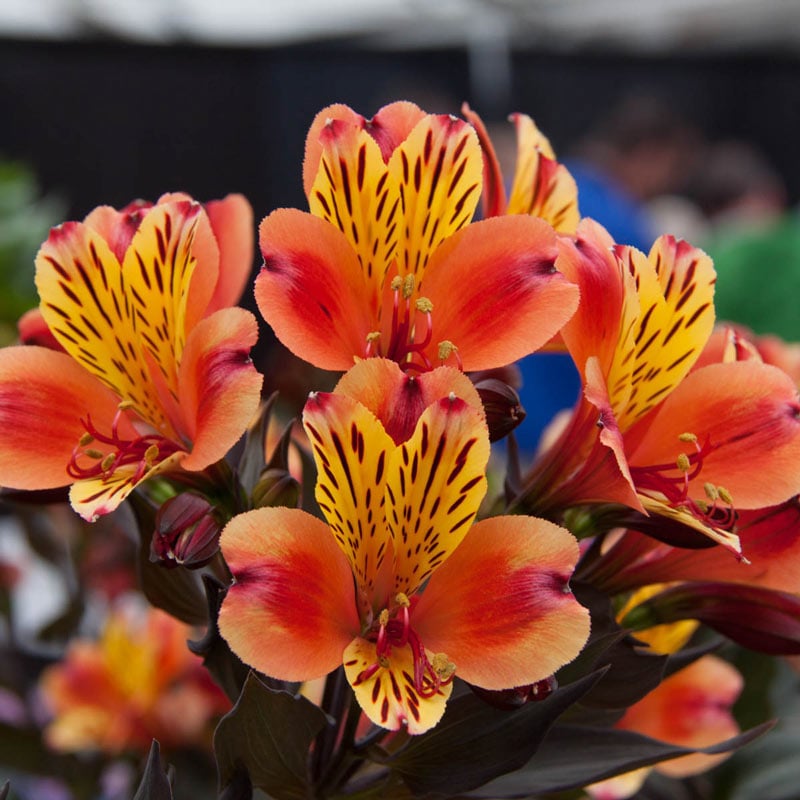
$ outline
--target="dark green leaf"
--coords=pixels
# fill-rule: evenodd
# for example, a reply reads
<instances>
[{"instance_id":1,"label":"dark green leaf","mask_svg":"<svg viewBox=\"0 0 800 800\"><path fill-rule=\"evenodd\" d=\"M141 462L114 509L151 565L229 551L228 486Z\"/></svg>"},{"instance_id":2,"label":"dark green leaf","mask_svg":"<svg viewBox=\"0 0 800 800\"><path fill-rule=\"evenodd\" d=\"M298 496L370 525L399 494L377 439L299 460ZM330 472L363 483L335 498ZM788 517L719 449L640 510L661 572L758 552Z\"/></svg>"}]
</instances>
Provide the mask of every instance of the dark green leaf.
<instances>
[{"instance_id":1,"label":"dark green leaf","mask_svg":"<svg viewBox=\"0 0 800 800\"><path fill-rule=\"evenodd\" d=\"M693 752L722 753L738 749L770 729L774 723L766 723L743 734L710 747L693 750L665 743L625 730L566 725L556 725L524 768L513 774L504 776L481 788L476 796L493 798L514 797L552 793L581 787L619 774Z\"/></svg>"},{"instance_id":2,"label":"dark green leaf","mask_svg":"<svg viewBox=\"0 0 800 800\"><path fill-rule=\"evenodd\" d=\"M194 571L179 567L171 569L150 561L150 553L151 541L155 526L156 507L140 494L134 492L129 498L135 516L139 539L139 550L137 558L137 568L143 593L151 604L190 625L204 625L208 624L207 601L198 574Z\"/></svg>"},{"instance_id":3,"label":"dark green leaf","mask_svg":"<svg viewBox=\"0 0 800 800\"><path fill-rule=\"evenodd\" d=\"M151 747L142 778L133 800L172 800L173 796L171 784L161 763L159 743L154 738Z\"/></svg>"},{"instance_id":4,"label":"dark green leaf","mask_svg":"<svg viewBox=\"0 0 800 800\"><path fill-rule=\"evenodd\" d=\"M400 775L415 794L444 792L449 794L471 790L498 776L518 768L527 762L557 718L591 689L604 672L599 671L557 690L543 701L529 703L516 711L503 711L488 705L471 693L466 693L450 700L442 721L428 733L413 738L407 746L387 762L394 772Z\"/></svg>"},{"instance_id":5,"label":"dark green leaf","mask_svg":"<svg viewBox=\"0 0 800 800\"><path fill-rule=\"evenodd\" d=\"M246 770L252 785L262 789L276 800L307 798L309 794L308 757L311 742L329 721L321 710L303 697L271 689L254 673L249 674L237 704L220 722L214 736L214 747L218 764L220 789L224 790L235 780L240 780L239 771Z\"/></svg>"},{"instance_id":6,"label":"dark green leaf","mask_svg":"<svg viewBox=\"0 0 800 800\"><path fill-rule=\"evenodd\" d=\"M238 699L250 669L231 651L228 644L220 635L217 622L220 606L227 590L211 576L206 575L203 579L206 589L209 612L209 621L206 635L200 640L188 642L189 650L203 658L204 665L217 683L234 703Z\"/></svg>"}]
</instances>

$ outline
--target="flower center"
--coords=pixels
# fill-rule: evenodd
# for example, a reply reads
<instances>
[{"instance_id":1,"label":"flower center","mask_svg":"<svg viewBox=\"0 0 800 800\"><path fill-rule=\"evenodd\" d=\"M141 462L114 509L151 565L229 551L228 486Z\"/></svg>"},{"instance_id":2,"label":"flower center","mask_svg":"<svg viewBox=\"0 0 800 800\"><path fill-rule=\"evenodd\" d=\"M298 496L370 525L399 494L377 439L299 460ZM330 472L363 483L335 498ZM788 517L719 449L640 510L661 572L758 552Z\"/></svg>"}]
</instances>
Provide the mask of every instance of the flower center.
<instances>
[{"instance_id":1,"label":"flower center","mask_svg":"<svg viewBox=\"0 0 800 800\"><path fill-rule=\"evenodd\" d=\"M380 331L368 333L364 357L379 356L396 361L404 371L424 372L433 368L433 364L425 351L431 345L433 330L432 313L434 304L424 296L415 297L415 276L410 274L403 278L396 276L392 279L391 288L394 295L391 324L388 343L384 345ZM443 364L454 352L460 367L460 359L453 344L446 342L439 345L439 360ZM442 344L447 345L443 351Z\"/></svg>"},{"instance_id":2,"label":"flower center","mask_svg":"<svg viewBox=\"0 0 800 800\"><path fill-rule=\"evenodd\" d=\"M645 467L631 467L630 472L638 491L659 493L672 507L685 509L698 519L708 525L725 530L732 530L737 519L732 498L725 488L708 482L703 485L707 501L692 499L689 495L690 482L701 473L704 459L716 448L707 437L702 446L698 443L698 437L692 433L684 433L679 436L680 442L694 446L691 453L681 452L674 463L658 464Z\"/></svg>"},{"instance_id":3,"label":"flower center","mask_svg":"<svg viewBox=\"0 0 800 800\"><path fill-rule=\"evenodd\" d=\"M159 434L148 434L129 439L124 438L118 431L121 416L128 406L123 402L119 407L112 422L110 435L102 433L94 425L89 414L81 421L86 431L73 450L67 469L68 475L77 480L97 478L109 479L116 470L135 465L135 470L131 480L137 482L155 465L180 449L175 443Z\"/></svg>"},{"instance_id":4,"label":"flower center","mask_svg":"<svg viewBox=\"0 0 800 800\"><path fill-rule=\"evenodd\" d=\"M404 593L397 593L392 610L384 609L364 637L375 643L377 661L362 671L355 680L354 687L368 680L381 668L389 668L392 648L410 647L413 655L414 671L414 688L421 698L430 698L437 694L441 687L452 682L455 672L455 666L444 653L436 653L430 660L420 639L410 626L410 601Z\"/></svg>"}]
</instances>

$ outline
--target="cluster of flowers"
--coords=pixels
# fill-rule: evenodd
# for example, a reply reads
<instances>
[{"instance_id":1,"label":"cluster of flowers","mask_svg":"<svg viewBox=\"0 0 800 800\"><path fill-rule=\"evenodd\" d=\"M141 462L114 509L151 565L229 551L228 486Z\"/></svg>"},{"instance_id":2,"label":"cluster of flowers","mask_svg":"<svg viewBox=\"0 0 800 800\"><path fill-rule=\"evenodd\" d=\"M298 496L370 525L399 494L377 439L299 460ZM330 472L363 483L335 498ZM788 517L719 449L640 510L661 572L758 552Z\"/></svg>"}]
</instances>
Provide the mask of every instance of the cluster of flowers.
<instances>
[{"instance_id":1,"label":"cluster of flowers","mask_svg":"<svg viewBox=\"0 0 800 800\"><path fill-rule=\"evenodd\" d=\"M316 467L316 514L299 508L288 470L274 467L261 435L258 469L230 453L258 416L263 381L248 356L258 334L254 314L235 306L251 274L252 211L239 195L202 206L180 193L117 211L107 207L54 229L35 260L41 306L19 323L24 345L0 351L0 485L21 491L68 487L73 509L89 521L138 499L157 511L148 530L152 561L181 570L208 570L223 578L214 626L234 655L283 690L330 675L322 709L341 711L328 753L349 746L368 761L367 745L398 730L409 739L436 728L453 693L468 684L491 703L516 705L557 693L552 675L592 650L594 661L623 637L632 653L677 653L700 623L745 646L770 654L800 653L800 601L796 598L800 476L800 403L794 379L739 330L714 326L714 267L704 252L669 236L659 238L648 255L613 241L600 225L579 215L575 183L530 118L516 114L517 164L508 196L493 146L479 117L465 106L462 119L426 113L411 103L393 103L368 120L343 105L328 106L315 118L307 138L303 179L310 210L278 209L258 229L264 262L254 286L257 307L283 345L312 366L345 373L332 392L311 392L302 414L305 448ZM552 423L531 463L508 472L504 497L485 503L491 443L511 432L521 415L504 367L541 348L569 352L582 379L576 407ZM727 710L740 689L738 677L706 655L647 694L649 685L608 723L670 738L641 707L677 679L695 686L690 739L672 734L673 743L704 747L738 732ZM596 605L578 590L614 601L622 628L602 632ZM597 797L620 796L612 784L592 788ZM358 772L317 770L344 783ZM345 679L358 706L341 705Z\"/></svg>"}]
</instances>

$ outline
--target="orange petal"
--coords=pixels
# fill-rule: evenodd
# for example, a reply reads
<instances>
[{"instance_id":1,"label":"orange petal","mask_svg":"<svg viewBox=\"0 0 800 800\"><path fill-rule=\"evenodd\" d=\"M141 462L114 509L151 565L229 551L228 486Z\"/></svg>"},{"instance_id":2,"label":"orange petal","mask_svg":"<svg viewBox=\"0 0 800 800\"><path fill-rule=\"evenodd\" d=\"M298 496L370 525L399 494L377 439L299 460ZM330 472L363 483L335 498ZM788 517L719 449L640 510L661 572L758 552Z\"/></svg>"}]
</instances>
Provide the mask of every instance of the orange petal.
<instances>
[{"instance_id":1,"label":"orange petal","mask_svg":"<svg viewBox=\"0 0 800 800\"><path fill-rule=\"evenodd\" d=\"M668 743L691 748L707 747L737 735L740 730L730 710L742 690L743 680L738 671L726 662L712 655L706 655L666 679L640 701L628 709L616 727L634 731ZM725 755L694 754L658 764L657 770L674 777L683 777L704 771L724 759Z\"/></svg>"},{"instance_id":2,"label":"orange petal","mask_svg":"<svg viewBox=\"0 0 800 800\"><path fill-rule=\"evenodd\" d=\"M578 369L583 372L589 357L597 357L604 375L608 375L617 350L628 351L633 344L632 328L640 310L633 276L622 269L622 265L612 252L613 240L604 228L592 220L586 219L579 226L576 240L560 239L557 267L568 279L579 286L581 301L577 311L561 331L562 338ZM617 377L615 383L608 389L617 394L630 384L629 374ZM592 298L603 298L602 302L596 302Z\"/></svg>"},{"instance_id":3,"label":"orange petal","mask_svg":"<svg viewBox=\"0 0 800 800\"><path fill-rule=\"evenodd\" d=\"M410 596L451 555L468 531L486 492L485 472L489 454L488 430L482 416L460 398L450 395L429 407L420 418L413 436L390 454L387 471L385 512L395 551L395 590Z\"/></svg>"},{"instance_id":4,"label":"orange petal","mask_svg":"<svg viewBox=\"0 0 800 800\"><path fill-rule=\"evenodd\" d=\"M521 216L497 217L471 224L442 243L431 259L426 272L423 293L433 302L434 345L430 348L432 362L437 363L436 348L440 340L447 339L457 347L465 371L488 369L508 364L540 348L570 319L578 304L578 289L555 270L556 238L551 227L539 219Z\"/></svg>"},{"instance_id":5,"label":"orange petal","mask_svg":"<svg viewBox=\"0 0 800 800\"><path fill-rule=\"evenodd\" d=\"M377 329L377 309L367 305L368 290L356 255L342 232L321 219L293 209L279 209L263 220L260 227L260 244L265 264L255 282L255 296L259 309L280 340L296 355L323 369L346 370L354 364L354 357L365 353L368 333Z\"/></svg>"},{"instance_id":6,"label":"orange petal","mask_svg":"<svg viewBox=\"0 0 800 800\"><path fill-rule=\"evenodd\" d=\"M33 346L0 349L0 485L20 489L46 489L69 485L74 479L65 471L73 452L86 429L80 421L90 413L94 423L106 429L115 415L119 399L65 353Z\"/></svg>"},{"instance_id":7,"label":"orange petal","mask_svg":"<svg viewBox=\"0 0 800 800\"><path fill-rule=\"evenodd\" d=\"M356 400L372 412L381 422L384 428L397 445L411 438L422 412L436 401L453 393L464 400L481 414L485 413L480 398L472 382L460 371L450 367L441 367L414 377L402 371L396 362L380 358L370 358L360 362L343 375L335 389L336 394L343 394Z\"/></svg>"},{"instance_id":8,"label":"orange petal","mask_svg":"<svg viewBox=\"0 0 800 800\"><path fill-rule=\"evenodd\" d=\"M576 657L589 635L589 615L569 591L568 583L578 557L578 542L565 530L549 522L531 516L491 517L475 524L466 538L443 566L436 571L412 612L412 626L428 649L445 652L456 665L456 674L468 682L491 690L526 685L545 678Z\"/></svg>"},{"instance_id":9,"label":"orange petal","mask_svg":"<svg viewBox=\"0 0 800 800\"><path fill-rule=\"evenodd\" d=\"M331 527L333 535L350 563L360 588L368 600L372 598L378 573L385 558L389 536L385 526L384 491L388 466L395 445L373 414L351 398L336 394L313 393L306 404L303 416L304 426L311 443L318 473L315 497Z\"/></svg>"},{"instance_id":10,"label":"orange petal","mask_svg":"<svg viewBox=\"0 0 800 800\"><path fill-rule=\"evenodd\" d=\"M398 268L401 276L413 274L418 285L422 284L427 262L440 243L469 222L480 198L483 163L480 145L473 128L463 121L447 115L426 115L392 155L388 164L389 171L399 187L402 199L400 240L397 254Z\"/></svg>"},{"instance_id":11,"label":"orange petal","mask_svg":"<svg viewBox=\"0 0 800 800\"><path fill-rule=\"evenodd\" d=\"M391 730L397 730L404 726L410 734L423 733L436 725L444 713L446 702L452 692L452 683L443 684L430 698L421 697L415 689L414 680L414 659L411 647L393 648L386 666L380 666L373 673L370 668L379 663L375 644L361 638L355 638L344 652L345 673L366 716L376 725Z\"/></svg>"},{"instance_id":12,"label":"orange petal","mask_svg":"<svg viewBox=\"0 0 800 800\"><path fill-rule=\"evenodd\" d=\"M360 628L355 607L352 574L328 527L321 521L298 509L263 508L234 517L223 530L220 545L234 579L220 610L219 629L234 652L247 664L272 677L292 681L310 680L327 674L342 664L342 653Z\"/></svg>"},{"instance_id":13,"label":"orange petal","mask_svg":"<svg viewBox=\"0 0 800 800\"><path fill-rule=\"evenodd\" d=\"M189 335L180 368L178 394L183 424L182 431L192 443L191 452L181 463L186 470L200 470L222 458L246 430L258 408L263 378L256 370L250 358L250 349L255 344L258 333L255 317L249 311L236 307L222 309L201 321Z\"/></svg>"},{"instance_id":14,"label":"orange petal","mask_svg":"<svg viewBox=\"0 0 800 800\"><path fill-rule=\"evenodd\" d=\"M692 454L692 447L678 438L688 432L697 436L698 445L707 449L692 497L705 499L701 482L709 482L729 490L736 508L757 508L778 504L797 494L800 483L800 406L796 388L790 378L778 368L752 360L710 365L689 374L653 415L644 420L646 428L634 431L639 442L629 453L629 463L633 467L674 462L681 452Z\"/></svg>"},{"instance_id":15,"label":"orange petal","mask_svg":"<svg viewBox=\"0 0 800 800\"><path fill-rule=\"evenodd\" d=\"M218 309L236 305L239 301L250 279L254 264L254 221L252 208L248 200L241 194L229 194L224 199L207 202L204 206L219 249L219 275L214 292L205 313L209 314Z\"/></svg>"},{"instance_id":16,"label":"orange petal","mask_svg":"<svg viewBox=\"0 0 800 800\"><path fill-rule=\"evenodd\" d=\"M490 137L479 115L470 108L467 103L463 103L461 111L463 115L473 127L477 133L484 157L483 185L483 217L487 218L504 214L507 206L504 182L498 159Z\"/></svg>"},{"instance_id":17,"label":"orange petal","mask_svg":"<svg viewBox=\"0 0 800 800\"><path fill-rule=\"evenodd\" d=\"M381 108L372 119L366 122L366 127L381 149L384 161L388 162L391 155L398 146L406 140L418 123L428 115L415 104L408 101L396 101Z\"/></svg>"},{"instance_id":18,"label":"orange petal","mask_svg":"<svg viewBox=\"0 0 800 800\"><path fill-rule=\"evenodd\" d=\"M367 132L333 119L322 130L320 136L322 151L319 170L309 195L310 212L341 230L356 253L369 294L362 300L371 307L377 307L384 278L396 254L400 227L400 191L382 159L379 147Z\"/></svg>"},{"instance_id":19,"label":"orange petal","mask_svg":"<svg viewBox=\"0 0 800 800\"><path fill-rule=\"evenodd\" d=\"M532 119L527 115L516 113L511 116L517 132L517 158L515 172L506 214L526 214L545 219L557 232L575 234L580 219L576 183L566 168L555 160L555 155L548 140L539 130Z\"/></svg>"}]
</instances>

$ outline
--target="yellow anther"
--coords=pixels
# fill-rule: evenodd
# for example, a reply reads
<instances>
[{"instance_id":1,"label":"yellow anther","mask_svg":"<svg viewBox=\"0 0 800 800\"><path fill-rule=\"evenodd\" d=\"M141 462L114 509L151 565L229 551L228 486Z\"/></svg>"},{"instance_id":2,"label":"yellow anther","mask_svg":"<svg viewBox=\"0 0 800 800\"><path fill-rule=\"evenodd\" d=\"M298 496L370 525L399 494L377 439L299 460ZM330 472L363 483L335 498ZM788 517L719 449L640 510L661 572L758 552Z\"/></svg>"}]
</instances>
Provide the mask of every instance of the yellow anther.
<instances>
[{"instance_id":1,"label":"yellow anther","mask_svg":"<svg viewBox=\"0 0 800 800\"><path fill-rule=\"evenodd\" d=\"M378 662L382 668L389 668L390 664L389 660L386 656L382 655L378 655Z\"/></svg>"},{"instance_id":2,"label":"yellow anther","mask_svg":"<svg viewBox=\"0 0 800 800\"><path fill-rule=\"evenodd\" d=\"M129 399L123 399L118 405L118 409L122 411L130 409L134 407L135 405L134 401Z\"/></svg>"},{"instance_id":3,"label":"yellow anther","mask_svg":"<svg viewBox=\"0 0 800 800\"><path fill-rule=\"evenodd\" d=\"M109 453L104 459L101 463L101 469L104 471L108 471L113 466L115 462L117 457L115 453Z\"/></svg>"},{"instance_id":4,"label":"yellow anther","mask_svg":"<svg viewBox=\"0 0 800 800\"><path fill-rule=\"evenodd\" d=\"M393 291L397 291L402 287L403 282L400 276L396 276L391 280L390 286Z\"/></svg>"},{"instance_id":5,"label":"yellow anther","mask_svg":"<svg viewBox=\"0 0 800 800\"><path fill-rule=\"evenodd\" d=\"M402 290L404 299L410 299L414 291L415 279L413 274L407 274L403 280L403 288Z\"/></svg>"},{"instance_id":6,"label":"yellow anther","mask_svg":"<svg viewBox=\"0 0 800 800\"><path fill-rule=\"evenodd\" d=\"M431 662L431 667L441 680L446 681L455 673L456 669L455 663L451 662L445 653L435 653Z\"/></svg>"},{"instance_id":7,"label":"yellow anther","mask_svg":"<svg viewBox=\"0 0 800 800\"><path fill-rule=\"evenodd\" d=\"M380 612L378 620L381 627L385 627L389 624L390 616L388 609L384 609Z\"/></svg>"},{"instance_id":8,"label":"yellow anther","mask_svg":"<svg viewBox=\"0 0 800 800\"><path fill-rule=\"evenodd\" d=\"M82 447L85 447L90 444L94 441L94 437L86 431L81 437L78 444Z\"/></svg>"},{"instance_id":9,"label":"yellow anther","mask_svg":"<svg viewBox=\"0 0 800 800\"><path fill-rule=\"evenodd\" d=\"M415 303L416 309L422 313L427 314L433 312L433 304L428 298L424 297L420 297Z\"/></svg>"},{"instance_id":10,"label":"yellow anther","mask_svg":"<svg viewBox=\"0 0 800 800\"><path fill-rule=\"evenodd\" d=\"M700 511L704 514L708 513L710 507L708 503L701 499L695 501Z\"/></svg>"},{"instance_id":11,"label":"yellow anther","mask_svg":"<svg viewBox=\"0 0 800 800\"><path fill-rule=\"evenodd\" d=\"M88 457L94 459L99 459L103 458L105 454L103 452L93 449L89 449L83 453Z\"/></svg>"},{"instance_id":12,"label":"yellow anther","mask_svg":"<svg viewBox=\"0 0 800 800\"><path fill-rule=\"evenodd\" d=\"M717 500L719 496L718 490L716 486L709 482L704 483L704 492L709 500L713 502Z\"/></svg>"},{"instance_id":13,"label":"yellow anther","mask_svg":"<svg viewBox=\"0 0 800 800\"><path fill-rule=\"evenodd\" d=\"M397 605L406 608L410 607L410 601L408 597L405 593L398 592L395 597L395 601Z\"/></svg>"},{"instance_id":14,"label":"yellow anther","mask_svg":"<svg viewBox=\"0 0 800 800\"><path fill-rule=\"evenodd\" d=\"M691 463L689 458L685 453L681 453L676 460L676 465L679 470L683 472L688 472L691 466Z\"/></svg>"},{"instance_id":15,"label":"yellow anther","mask_svg":"<svg viewBox=\"0 0 800 800\"><path fill-rule=\"evenodd\" d=\"M159 454L159 449L157 445L153 444L148 447L145 452L144 457L145 464L149 467L153 465Z\"/></svg>"},{"instance_id":16,"label":"yellow anther","mask_svg":"<svg viewBox=\"0 0 800 800\"><path fill-rule=\"evenodd\" d=\"M444 340L438 344L438 356L441 361L445 361L458 349L450 340Z\"/></svg>"},{"instance_id":17,"label":"yellow anther","mask_svg":"<svg viewBox=\"0 0 800 800\"><path fill-rule=\"evenodd\" d=\"M380 331L374 331L366 334L366 342L371 343L377 341L381 335Z\"/></svg>"},{"instance_id":18,"label":"yellow anther","mask_svg":"<svg viewBox=\"0 0 800 800\"><path fill-rule=\"evenodd\" d=\"M717 490L719 494L720 499L725 503L732 506L733 504L733 500L731 495L728 490L721 486L717 486Z\"/></svg>"},{"instance_id":19,"label":"yellow anther","mask_svg":"<svg viewBox=\"0 0 800 800\"><path fill-rule=\"evenodd\" d=\"M686 432L678 436L679 440L683 442L689 442L693 443L697 441L697 437L694 433Z\"/></svg>"}]
</instances>

